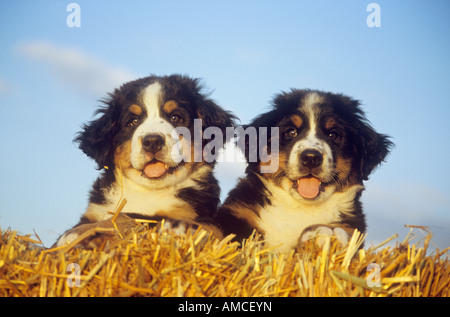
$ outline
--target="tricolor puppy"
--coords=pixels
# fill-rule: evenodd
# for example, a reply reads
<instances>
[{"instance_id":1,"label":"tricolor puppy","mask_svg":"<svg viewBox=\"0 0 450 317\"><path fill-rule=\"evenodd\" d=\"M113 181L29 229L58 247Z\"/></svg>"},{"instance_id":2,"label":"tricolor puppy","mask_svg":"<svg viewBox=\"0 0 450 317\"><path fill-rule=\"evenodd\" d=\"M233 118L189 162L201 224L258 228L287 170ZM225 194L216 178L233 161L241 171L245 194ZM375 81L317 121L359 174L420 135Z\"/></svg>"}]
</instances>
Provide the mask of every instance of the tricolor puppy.
<instances>
[{"instance_id":1,"label":"tricolor puppy","mask_svg":"<svg viewBox=\"0 0 450 317\"><path fill-rule=\"evenodd\" d=\"M272 110L257 117L248 126L257 128L268 127L268 133L266 150L271 148L270 144L276 139L279 143L278 151L269 152L270 162L262 162L259 158L254 162L249 161L245 176L229 194L223 205L219 210L218 219L224 234L235 233L239 239L248 237L254 229L261 233L269 245L285 251L296 247L298 243L309 239L317 234L337 237L342 244L346 244L354 229L364 232L366 228L365 217L359 200L363 189L363 183L375 167L383 161L392 145L387 136L375 132L366 119L357 101L343 95L309 90L293 90L287 93L282 93L275 97ZM246 141L246 156L248 160L252 145L261 143ZM274 163L277 168L271 172L262 173L263 167ZM273 134L273 127L278 128L278 133Z\"/></svg>"},{"instance_id":2,"label":"tricolor puppy","mask_svg":"<svg viewBox=\"0 0 450 317\"><path fill-rule=\"evenodd\" d=\"M112 227L109 220L122 198L126 200L120 214L133 218L139 218L159 220L166 219L172 224L189 225L203 224L207 228L211 223L212 214L217 211L220 191L217 180L213 176L214 161L204 161L201 150L205 144L205 140L201 138L202 131L208 127L220 128L225 136L225 128L233 125L234 116L224 110L202 93L198 80L179 75L164 77L151 76L126 83L112 93L104 102L106 106L97 111L100 117L86 125L76 139L81 150L95 161L103 172L94 184L90 196L88 206L78 225L61 236L56 245L61 245L73 241L84 232L96 226ZM173 133L177 129L194 134L195 123L200 131L200 137L195 140L183 134ZM200 159L193 157L195 147L200 149ZM127 221L122 218L122 224Z\"/></svg>"}]
</instances>

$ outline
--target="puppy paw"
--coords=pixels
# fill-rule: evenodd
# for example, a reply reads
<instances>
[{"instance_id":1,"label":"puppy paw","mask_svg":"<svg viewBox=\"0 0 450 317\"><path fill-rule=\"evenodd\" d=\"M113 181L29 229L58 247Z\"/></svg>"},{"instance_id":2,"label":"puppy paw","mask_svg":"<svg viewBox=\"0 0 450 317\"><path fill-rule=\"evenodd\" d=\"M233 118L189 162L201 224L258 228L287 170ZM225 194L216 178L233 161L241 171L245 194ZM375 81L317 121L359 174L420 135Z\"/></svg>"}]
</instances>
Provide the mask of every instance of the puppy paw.
<instances>
[{"instance_id":1,"label":"puppy paw","mask_svg":"<svg viewBox=\"0 0 450 317\"><path fill-rule=\"evenodd\" d=\"M198 225L188 223L183 221L171 219L164 219L164 221L160 228L160 233L163 232L169 232L176 235L186 235L189 228L192 230L196 230L198 227Z\"/></svg>"},{"instance_id":2,"label":"puppy paw","mask_svg":"<svg viewBox=\"0 0 450 317\"><path fill-rule=\"evenodd\" d=\"M316 244L320 247L323 247L328 237L332 237L336 238L340 245L344 247L348 244L350 237L348 233L344 229L340 227L333 227L325 225L315 225L317 226L312 226L305 229L302 234L299 241L300 243L304 243L309 240L314 239Z\"/></svg>"},{"instance_id":3,"label":"puppy paw","mask_svg":"<svg viewBox=\"0 0 450 317\"><path fill-rule=\"evenodd\" d=\"M111 220L111 219L90 223L80 225L73 228L64 233L53 246L58 247L71 244L78 241L75 246L80 248L89 249L93 249L98 248L104 244L105 242L124 235L130 232L131 228L136 226L135 221L126 215L119 215L115 221L116 227Z\"/></svg>"}]
</instances>

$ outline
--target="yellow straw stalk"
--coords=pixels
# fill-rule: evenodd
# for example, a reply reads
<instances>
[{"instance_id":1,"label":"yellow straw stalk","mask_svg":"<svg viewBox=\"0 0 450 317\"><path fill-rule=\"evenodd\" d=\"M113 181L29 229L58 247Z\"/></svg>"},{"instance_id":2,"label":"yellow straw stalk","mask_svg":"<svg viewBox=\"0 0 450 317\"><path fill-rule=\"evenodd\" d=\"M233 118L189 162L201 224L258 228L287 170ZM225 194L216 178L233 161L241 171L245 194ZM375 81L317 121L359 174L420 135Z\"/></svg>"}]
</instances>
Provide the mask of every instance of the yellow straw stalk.
<instances>
[{"instance_id":1,"label":"yellow straw stalk","mask_svg":"<svg viewBox=\"0 0 450 317\"><path fill-rule=\"evenodd\" d=\"M285 254L279 254L267 248L257 235L253 235L241 247L229 236L219 241L204 230L190 231L184 236L176 236L164 231L159 226L149 230L145 224L139 224L123 237L117 234L116 238L104 244L100 250L83 250L70 245L57 249L46 249L40 246L39 239L19 235L13 231L0 229L0 296L73 296L205 296L209 297L266 296L441 296L449 297L450 292L450 267L446 250L426 255L431 237L430 233L418 243L411 244L413 228L403 242L394 247L383 247L384 243L377 247L359 249L366 236L355 231L347 247L343 248L332 238L327 239L322 249L312 242L305 244L302 249Z\"/></svg>"}]
</instances>

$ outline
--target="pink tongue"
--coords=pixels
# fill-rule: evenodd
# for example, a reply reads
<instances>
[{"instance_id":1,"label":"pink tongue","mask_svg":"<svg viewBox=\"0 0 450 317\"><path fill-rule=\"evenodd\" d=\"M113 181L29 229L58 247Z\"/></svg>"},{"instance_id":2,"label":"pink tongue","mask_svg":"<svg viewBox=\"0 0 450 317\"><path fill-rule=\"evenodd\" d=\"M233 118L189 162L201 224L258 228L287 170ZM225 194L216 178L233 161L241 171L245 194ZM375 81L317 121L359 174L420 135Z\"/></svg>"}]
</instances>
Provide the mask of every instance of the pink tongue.
<instances>
[{"instance_id":1,"label":"pink tongue","mask_svg":"<svg viewBox=\"0 0 450 317\"><path fill-rule=\"evenodd\" d=\"M298 181L298 193L303 197L308 199L312 199L318 196L320 191L320 184L321 184L320 180L314 177L303 177L305 178L300 178Z\"/></svg>"},{"instance_id":2,"label":"pink tongue","mask_svg":"<svg viewBox=\"0 0 450 317\"><path fill-rule=\"evenodd\" d=\"M145 175L150 178L156 178L162 176L166 171L166 164L165 164L161 162L157 162L153 163L149 163L145 166L144 171Z\"/></svg>"}]
</instances>

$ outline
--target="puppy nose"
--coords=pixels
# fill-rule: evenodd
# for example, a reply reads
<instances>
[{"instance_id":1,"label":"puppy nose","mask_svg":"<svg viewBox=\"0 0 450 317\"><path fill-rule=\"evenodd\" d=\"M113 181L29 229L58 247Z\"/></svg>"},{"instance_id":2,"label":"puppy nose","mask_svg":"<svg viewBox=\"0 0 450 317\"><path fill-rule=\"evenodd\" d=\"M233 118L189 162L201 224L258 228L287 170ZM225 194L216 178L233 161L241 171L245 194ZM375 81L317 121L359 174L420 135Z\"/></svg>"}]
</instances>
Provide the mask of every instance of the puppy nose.
<instances>
[{"instance_id":1,"label":"puppy nose","mask_svg":"<svg viewBox=\"0 0 450 317\"><path fill-rule=\"evenodd\" d=\"M164 137L162 135L158 134L148 134L143 138L142 143L143 149L146 151L154 154L162 149L165 143Z\"/></svg>"},{"instance_id":2,"label":"puppy nose","mask_svg":"<svg viewBox=\"0 0 450 317\"><path fill-rule=\"evenodd\" d=\"M301 163L306 167L311 168L309 169L315 168L321 165L323 161L323 157L321 153L319 151L312 149L308 149L302 152L300 159L301 159Z\"/></svg>"}]
</instances>

